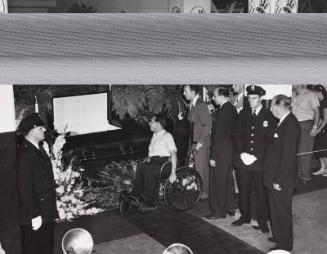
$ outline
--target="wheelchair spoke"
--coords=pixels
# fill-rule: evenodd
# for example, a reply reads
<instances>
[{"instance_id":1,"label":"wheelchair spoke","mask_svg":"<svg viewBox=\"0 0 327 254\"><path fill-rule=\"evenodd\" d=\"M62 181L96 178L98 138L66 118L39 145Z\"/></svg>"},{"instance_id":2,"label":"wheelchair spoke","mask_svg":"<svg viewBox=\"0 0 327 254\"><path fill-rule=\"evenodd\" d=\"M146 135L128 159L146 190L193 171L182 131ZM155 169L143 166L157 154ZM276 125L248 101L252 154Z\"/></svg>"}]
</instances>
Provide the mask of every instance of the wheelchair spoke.
<instances>
[{"instance_id":1,"label":"wheelchair spoke","mask_svg":"<svg viewBox=\"0 0 327 254\"><path fill-rule=\"evenodd\" d=\"M194 169L186 167L176 169L177 181L173 183L167 183L165 186L165 193L164 197L167 204L174 208L178 210L188 210L198 203L202 192L202 182L198 172Z\"/></svg>"}]
</instances>

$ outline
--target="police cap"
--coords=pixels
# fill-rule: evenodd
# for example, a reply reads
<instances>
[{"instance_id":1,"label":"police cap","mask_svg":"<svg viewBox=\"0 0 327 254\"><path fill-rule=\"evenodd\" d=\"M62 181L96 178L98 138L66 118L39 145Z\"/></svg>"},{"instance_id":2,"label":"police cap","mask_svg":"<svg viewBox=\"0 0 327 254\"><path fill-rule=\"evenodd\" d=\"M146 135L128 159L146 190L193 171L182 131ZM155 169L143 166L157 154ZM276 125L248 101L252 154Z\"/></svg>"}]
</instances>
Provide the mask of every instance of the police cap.
<instances>
[{"instance_id":1,"label":"police cap","mask_svg":"<svg viewBox=\"0 0 327 254\"><path fill-rule=\"evenodd\" d=\"M248 95L256 95L263 96L267 93L266 92L262 87L255 85L251 85L247 87L246 90Z\"/></svg>"},{"instance_id":2,"label":"police cap","mask_svg":"<svg viewBox=\"0 0 327 254\"><path fill-rule=\"evenodd\" d=\"M23 135L25 135L31 130L36 127L40 126L44 126L45 125L43 121L41 119L37 113L32 113L34 114L29 115L23 119L20 123L18 127L18 132Z\"/></svg>"}]
</instances>

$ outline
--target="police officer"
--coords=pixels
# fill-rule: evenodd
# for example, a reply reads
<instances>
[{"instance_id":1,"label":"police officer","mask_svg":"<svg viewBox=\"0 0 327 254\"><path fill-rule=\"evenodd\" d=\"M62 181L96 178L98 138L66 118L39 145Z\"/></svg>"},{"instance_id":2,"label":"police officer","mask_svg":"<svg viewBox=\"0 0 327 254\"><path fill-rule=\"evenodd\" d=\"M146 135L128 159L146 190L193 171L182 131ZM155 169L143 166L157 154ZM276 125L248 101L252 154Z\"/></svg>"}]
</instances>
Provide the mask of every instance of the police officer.
<instances>
[{"instance_id":1,"label":"police officer","mask_svg":"<svg viewBox=\"0 0 327 254\"><path fill-rule=\"evenodd\" d=\"M22 133L25 138L18 153L17 169L18 173L18 187L20 203L20 223L22 227L22 240L23 254L53 254L54 238L54 221L58 216L56 205L56 197L54 177L50 158L40 144L44 139L44 134L45 130L43 122L38 115L34 113L23 119L17 130Z\"/></svg>"},{"instance_id":2,"label":"police officer","mask_svg":"<svg viewBox=\"0 0 327 254\"><path fill-rule=\"evenodd\" d=\"M267 141L268 133L276 127L277 123L269 110L263 107L262 98L266 92L261 86L251 85L246 88L250 108L242 109L239 115L235 130L235 141L236 151L234 161L236 169L237 180L239 191L239 205L241 216L238 220L234 221L232 225L237 226L251 222L251 198L252 188L254 188L256 205L256 217L259 227L253 227L257 229L260 228L263 233L269 233L267 222L269 218L269 212L267 194L263 184L262 174L265 146Z\"/></svg>"}]
</instances>

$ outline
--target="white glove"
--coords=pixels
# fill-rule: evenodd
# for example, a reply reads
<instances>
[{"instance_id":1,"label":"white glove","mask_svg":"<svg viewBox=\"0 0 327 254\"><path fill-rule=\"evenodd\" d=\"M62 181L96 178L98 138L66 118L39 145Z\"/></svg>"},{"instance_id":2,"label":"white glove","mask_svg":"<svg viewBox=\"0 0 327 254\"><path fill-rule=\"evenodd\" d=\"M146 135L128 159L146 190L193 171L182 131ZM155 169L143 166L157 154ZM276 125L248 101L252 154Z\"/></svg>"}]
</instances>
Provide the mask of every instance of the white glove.
<instances>
[{"instance_id":1,"label":"white glove","mask_svg":"<svg viewBox=\"0 0 327 254\"><path fill-rule=\"evenodd\" d=\"M5 254L5 251L2 249L1 242L0 243L0 254Z\"/></svg>"},{"instance_id":2,"label":"white glove","mask_svg":"<svg viewBox=\"0 0 327 254\"><path fill-rule=\"evenodd\" d=\"M242 153L240 156L242 161L243 161L244 164L248 166L249 165L253 164L257 159L255 156L247 153Z\"/></svg>"},{"instance_id":3,"label":"white glove","mask_svg":"<svg viewBox=\"0 0 327 254\"><path fill-rule=\"evenodd\" d=\"M215 165L216 167L216 162L212 159L210 159L210 165L214 167Z\"/></svg>"},{"instance_id":4,"label":"white glove","mask_svg":"<svg viewBox=\"0 0 327 254\"><path fill-rule=\"evenodd\" d=\"M42 217L40 216L38 216L32 219L32 229L35 231L39 229L41 227L42 223Z\"/></svg>"},{"instance_id":5,"label":"white glove","mask_svg":"<svg viewBox=\"0 0 327 254\"><path fill-rule=\"evenodd\" d=\"M279 184L275 183L273 183L273 188L278 191L281 191L282 189Z\"/></svg>"}]
</instances>

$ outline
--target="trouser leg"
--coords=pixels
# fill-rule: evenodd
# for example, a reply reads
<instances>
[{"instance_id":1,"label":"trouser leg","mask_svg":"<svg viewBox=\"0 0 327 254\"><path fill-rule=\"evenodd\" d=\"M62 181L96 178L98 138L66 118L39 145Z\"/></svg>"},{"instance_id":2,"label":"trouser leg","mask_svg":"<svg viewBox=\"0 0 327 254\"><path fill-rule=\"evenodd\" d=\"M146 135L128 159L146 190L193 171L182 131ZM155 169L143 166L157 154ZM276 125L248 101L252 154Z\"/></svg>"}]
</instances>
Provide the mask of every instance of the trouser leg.
<instances>
[{"instance_id":1,"label":"trouser leg","mask_svg":"<svg viewBox=\"0 0 327 254\"><path fill-rule=\"evenodd\" d=\"M34 231L31 226L23 226L22 229L22 244L23 254L53 254L54 242L54 226L53 222L48 224L42 225L40 229Z\"/></svg>"},{"instance_id":2,"label":"trouser leg","mask_svg":"<svg viewBox=\"0 0 327 254\"><path fill-rule=\"evenodd\" d=\"M269 211L268 196L267 191L263 184L263 180L262 173L261 171L254 171L252 172L253 176L253 184L255 192L256 204L256 216L258 224L261 227L266 227L269 219Z\"/></svg>"},{"instance_id":3,"label":"trouser leg","mask_svg":"<svg viewBox=\"0 0 327 254\"><path fill-rule=\"evenodd\" d=\"M242 169L237 169L236 173L237 177L237 181L239 190L239 207L241 215L245 220L250 221L251 219L251 171Z\"/></svg>"},{"instance_id":4,"label":"trouser leg","mask_svg":"<svg viewBox=\"0 0 327 254\"><path fill-rule=\"evenodd\" d=\"M225 190L227 191L226 196L226 206L227 212L234 212L235 210L235 190L233 174L233 170L232 165L229 165L227 173L226 182L227 189Z\"/></svg>"},{"instance_id":5,"label":"trouser leg","mask_svg":"<svg viewBox=\"0 0 327 254\"><path fill-rule=\"evenodd\" d=\"M205 145L200 149L200 150L195 153L194 157L196 170L197 170L201 177L203 185L203 193L208 195L209 193L209 147Z\"/></svg>"},{"instance_id":6,"label":"trouser leg","mask_svg":"<svg viewBox=\"0 0 327 254\"><path fill-rule=\"evenodd\" d=\"M144 182L142 198L147 202L152 205L154 205L157 199L158 191L158 187L160 174L160 170L162 166L167 160L167 158L154 158L156 159L151 159L149 163L145 165L144 174Z\"/></svg>"},{"instance_id":7,"label":"trouser leg","mask_svg":"<svg viewBox=\"0 0 327 254\"><path fill-rule=\"evenodd\" d=\"M293 248L293 227L292 206L292 202L293 190L286 190L278 191L271 189L268 190L270 212L271 218L272 231L273 235L276 240L276 246L280 249L291 251Z\"/></svg>"},{"instance_id":8,"label":"trouser leg","mask_svg":"<svg viewBox=\"0 0 327 254\"><path fill-rule=\"evenodd\" d=\"M213 214L220 216L225 216L227 212L227 187L228 187L227 183L227 179L230 167L229 165L225 164L222 162L216 161L217 166L213 167L211 167L210 172L210 191L209 200L210 208Z\"/></svg>"},{"instance_id":9,"label":"trouser leg","mask_svg":"<svg viewBox=\"0 0 327 254\"><path fill-rule=\"evenodd\" d=\"M133 189L131 193L131 195L135 195L138 196L142 194L143 193L144 179L144 174L146 166L147 163L141 163L137 166L135 178L133 184Z\"/></svg>"},{"instance_id":10,"label":"trouser leg","mask_svg":"<svg viewBox=\"0 0 327 254\"><path fill-rule=\"evenodd\" d=\"M212 167L210 167L210 172L209 170L210 175L209 182L209 206L210 210L213 215L218 215L219 211L218 198L218 173L217 175L218 167L216 166Z\"/></svg>"},{"instance_id":11,"label":"trouser leg","mask_svg":"<svg viewBox=\"0 0 327 254\"><path fill-rule=\"evenodd\" d=\"M314 137L310 136L309 133L312 127L312 122L310 121L306 121L304 122L300 122L301 135L299 143L298 152L301 153L312 152L314 141ZM311 180L312 176L311 175L312 171L311 170L311 162L312 154L307 154L309 155L300 155L298 158L298 168L299 178L306 181Z\"/></svg>"}]
</instances>

